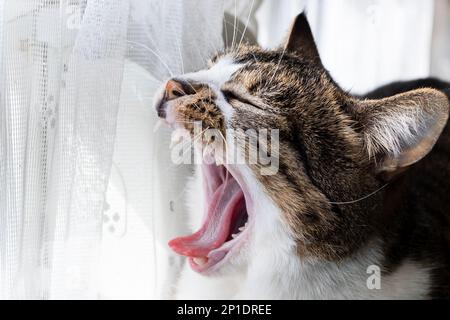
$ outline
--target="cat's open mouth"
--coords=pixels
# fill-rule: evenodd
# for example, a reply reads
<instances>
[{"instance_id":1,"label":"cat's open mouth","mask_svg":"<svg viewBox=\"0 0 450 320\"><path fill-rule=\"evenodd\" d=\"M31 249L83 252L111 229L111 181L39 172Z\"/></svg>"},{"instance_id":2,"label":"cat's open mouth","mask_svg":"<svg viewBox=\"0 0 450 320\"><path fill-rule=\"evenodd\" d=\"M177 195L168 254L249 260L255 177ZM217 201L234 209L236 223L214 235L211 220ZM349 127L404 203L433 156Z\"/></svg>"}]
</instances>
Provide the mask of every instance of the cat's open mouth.
<instances>
[{"instance_id":1,"label":"cat's open mouth","mask_svg":"<svg viewBox=\"0 0 450 320\"><path fill-rule=\"evenodd\" d=\"M246 236L250 227L249 214L247 203L249 199L248 193L244 184L240 184L229 168L223 165L210 164L202 164L202 172L204 181L205 203L206 212L204 217L203 224L199 230L191 235L177 238L170 241L169 246L177 253L188 257L192 268L198 272L204 272L212 269L220 264L224 263L230 251L238 249L245 241Z\"/></svg>"}]
</instances>

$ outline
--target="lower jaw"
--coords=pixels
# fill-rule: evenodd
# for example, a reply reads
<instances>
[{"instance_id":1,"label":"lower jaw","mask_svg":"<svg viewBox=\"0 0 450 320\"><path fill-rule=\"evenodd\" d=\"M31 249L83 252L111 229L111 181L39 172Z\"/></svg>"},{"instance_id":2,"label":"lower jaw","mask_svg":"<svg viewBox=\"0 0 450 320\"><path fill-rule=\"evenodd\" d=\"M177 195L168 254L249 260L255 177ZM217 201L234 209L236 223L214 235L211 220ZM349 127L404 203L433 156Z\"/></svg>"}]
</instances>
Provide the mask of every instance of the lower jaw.
<instances>
[{"instance_id":1,"label":"lower jaw","mask_svg":"<svg viewBox=\"0 0 450 320\"><path fill-rule=\"evenodd\" d=\"M208 274L213 273L227 266L230 262L240 250L248 241L249 236L250 232L250 226L248 226L246 230L239 235L239 238L236 238L231 241L225 243L220 247L216 249L211 251L207 256L208 260L206 263L201 265L196 263L192 257L187 258L192 269L197 272L203 274Z\"/></svg>"}]
</instances>

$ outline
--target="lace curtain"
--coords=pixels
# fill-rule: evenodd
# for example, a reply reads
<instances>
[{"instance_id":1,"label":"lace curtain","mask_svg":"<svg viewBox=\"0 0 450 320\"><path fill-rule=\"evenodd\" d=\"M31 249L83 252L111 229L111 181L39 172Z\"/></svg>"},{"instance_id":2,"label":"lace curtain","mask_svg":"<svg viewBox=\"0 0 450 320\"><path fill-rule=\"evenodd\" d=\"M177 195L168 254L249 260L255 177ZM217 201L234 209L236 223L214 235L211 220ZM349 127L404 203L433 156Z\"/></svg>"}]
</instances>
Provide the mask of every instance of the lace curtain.
<instances>
[{"instance_id":1,"label":"lace curtain","mask_svg":"<svg viewBox=\"0 0 450 320\"><path fill-rule=\"evenodd\" d=\"M96 292L89 280L96 277L93 267L99 251L101 216L105 187L108 180L123 70L128 13L128 7L125 1L113 0L104 5L104 1L95 0L87 2L49 1L3 1L1 30L2 40L0 121L1 125L0 206L1 218L0 247L0 284L2 297L15 298L92 297Z\"/></svg>"},{"instance_id":2,"label":"lace curtain","mask_svg":"<svg viewBox=\"0 0 450 320\"><path fill-rule=\"evenodd\" d=\"M203 67L207 56L221 47L223 1L53 0L7 0L0 3L0 298L88 298L131 297L150 298L162 295L166 278L170 279L170 266L177 267L177 261L166 251L165 240L178 229L172 225L175 215L180 210L183 172L190 169L171 167L166 148L168 133L161 130L154 132L156 120L151 105L151 97L160 83L170 75Z\"/></svg>"},{"instance_id":3,"label":"lace curtain","mask_svg":"<svg viewBox=\"0 0 450 320\"><path fill-rule=\"evenodd\" d=\"M185 181L193 168L173 165L169 158L170 131L158 127L152 104L153 94L165 79L172 75L201 69L212 52L240 41L244 32L246 41L258 42L265 47L276 47L285 35L294 16L306 7L325 64L343 87L358 93L392 80L434 75L450 79L449 42L450 1L356 0L341 1L275 0L1 0L0 5L0 298L57 299L170 298L182 261L167 249L167 239L186 232Z\"/></svg>"}]
</instances>

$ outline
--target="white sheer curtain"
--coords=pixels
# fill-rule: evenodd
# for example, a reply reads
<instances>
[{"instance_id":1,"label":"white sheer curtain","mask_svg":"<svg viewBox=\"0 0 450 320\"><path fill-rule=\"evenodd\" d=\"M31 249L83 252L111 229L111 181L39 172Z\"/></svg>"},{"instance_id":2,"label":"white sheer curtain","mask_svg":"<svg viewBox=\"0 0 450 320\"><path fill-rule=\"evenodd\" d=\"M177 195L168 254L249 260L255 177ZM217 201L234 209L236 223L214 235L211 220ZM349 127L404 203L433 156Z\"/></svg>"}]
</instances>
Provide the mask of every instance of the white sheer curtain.
<instances>
[{"instance_id":1,"label":"white sheer curtain","mask_svg":"<svg viewBox=\"0 0 450 320\"><path fill-rule=\"evenodd\" d=\"M2 297L14 298L90 297L95 295L95 288L89 284L96 275L94 271L101 237L101 210L111 162L121 81L123 76L123 60L126 47L128 8L126 2L119 0L108 1L95 0L86 2L50 1L3 1L1 30L2 38L0 122L1 127L0 204L0 284Z\"/></svg>"},{"instance_id":2,"label":"white sheer curtain","mask_svg":"<svg viewBox=\"0 0 450 320\"><path fill-rule=\"evenodd\" d=\"M450 0L435 0L434 13L435 17L433 27L432 41L430 51L431 49L431 66L430 71L433 76L439 77L450 81Z\"/></svg>"},{"instance_id":3,"label":"white sheer curtain","mask_svg":"<svg viewBox=\"0 0 450 320\"><path fill-rule=\"evenodd\" d=\"M152 107L152 97L162 81L173 75L197 70L205 66L207 58L223 46L222 33L223 1L192 1L149 1L133 0L131 4L131 17L128 32L128 53L124 73L111 178L107 191L102 247L100 292L103 298L136 298L169 297L182 260L168 250L167 242L175 236L186 232L185 187L186 178L192 170L189 166L175 166L169 158L170 131L162 127L155 130L156 114Z\"/></svg>"},{"instance_id":4,"label":"white sheer curtain","mask_svg":"<svg viewBox=\"0 0 450 320\"><path fill-rule=\"evenodd\" d=\"M450 0L348 0L344 1L266 0L0 0L0 298L56 299L61 298L170 298L182 261L168 250L166 243L172 236L186 232L185 180L193 168L173 165L169 158L169 131L156 127L157 120L152 105L153 94L165 79L174 74L196 70L204 66L207 58L224 44L239 43L244 29L249 39L257 39L263 47L279 46L294 15L306 8L325 64L343 87L361 93L387 81L433 75L450 79L449 42Z\"/></svg>"},{"instance_id":5,"label":"white sheer curtain","mask_svg":"<svg viewBox=\"0 0 450 320\"><path fill-rule=\"evenodd\" d=\"M163 244L175 229L173 223L181 205L182 170L171 166L164 147L169 135L163 131L153 132L156 121L151 106L151 97L159 83L170 75L202 67L206 57L221 46L223 3L219 1L37 0L8 0L0 2L0 283L0 298L91 298L128 297L152 298L162 294L166 277L170 278L170 265L177 266Z\"/></svg>"},{"instance_id":6,"label":"white sheer curtain","mask_svg":"<svg viewBox=\"0 0 450 320\"><path fill-rule=\"evenodd\" d=\"M356 93L363 93L377 86L393 81L432 76L438 76L450 81L450 0L425 1L421 0L347 0L343 1L325 0L286 0L272 1L262 1L260 9L256 14L258 21L258 40L264 47L272 47L278 45L285 35L294 16L299 12L306 9L317 43L324 64L341 86Z\"/></svg>"}]
</instances>

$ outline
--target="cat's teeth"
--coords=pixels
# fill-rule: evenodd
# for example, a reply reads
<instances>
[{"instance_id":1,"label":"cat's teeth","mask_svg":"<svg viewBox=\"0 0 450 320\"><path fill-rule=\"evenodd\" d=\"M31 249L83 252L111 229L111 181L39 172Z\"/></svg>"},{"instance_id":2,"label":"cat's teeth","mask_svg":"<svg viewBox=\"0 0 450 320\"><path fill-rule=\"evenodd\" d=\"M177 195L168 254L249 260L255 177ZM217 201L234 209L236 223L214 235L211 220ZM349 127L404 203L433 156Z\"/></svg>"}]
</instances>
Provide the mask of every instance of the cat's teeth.
<instances>
[{"instance_id":1,"label":"cat's teeth","mask_svg":"<svg viewBox=\"0 0 450 320\"><path fill-rule=\"evenodd\" d=\"M177 144L183 139L183 136L181 132L177 130L173 132L171 136L170 147L171 148L172 148Z\"/></svg>"},{"instance_id":2,"label":"cat's teeth","mask_svg":"<svg viewBox=\"0 0 450 320\"><path fill-rule=\"evenodd\" d=\"M203 159L206 163L207 164L212 164L214 163L214 159L213 150L212 150L206 146L203 150Z\"/></svg>"},{"instance_id":3,"label":"cat's teeth","mask_svg":"<svg viewBox=\"0 0 450 320\"><path fill-rule=\"evenodd\" d=\"M243 227L238 228L238 230L242 232L245 228L245 226Z\"/></svg>"},{"instance_id":4,"label":"cat's teeth","mask_svg":"<svg viewBox=\"0 0 450 320\"><path fill-rule=\"evenodd\" d=\"M216 165L223 165L224 163L223 159L219 156L216 155L215 157Z\"/></svg>"},{"instance_id":5,"label":"cat's teeth","mask_svg":"<svg viewBox=\"0 0 450 320\"><path fill-rule=\"evenodd\" d=\"M153 131L155 133L161 128L164 123L162 119L158 119L158 120L155 125Z\"/></svg>"},{"instance_id":6,"label":"cat's teeth","mask_svg":"<svg viewBox=\"0 0 450 320\"><path fill-rule=\"evenodd\" d=\"M237 237L239 235L235 234L232 234L231 236L233 239Z\"/></svg>"},{"instance_id":7,"label":"cat's teeth","mask_svg":"<svg viewBox=\"0 0 450 320\"><path fill-rule=\"evenodd\" d=\"M208 261L208 258L206 257L195 257L197 258L193 258L193 260L197 265L201 266L205 265Z\"/></svg>"}]
</instances>

